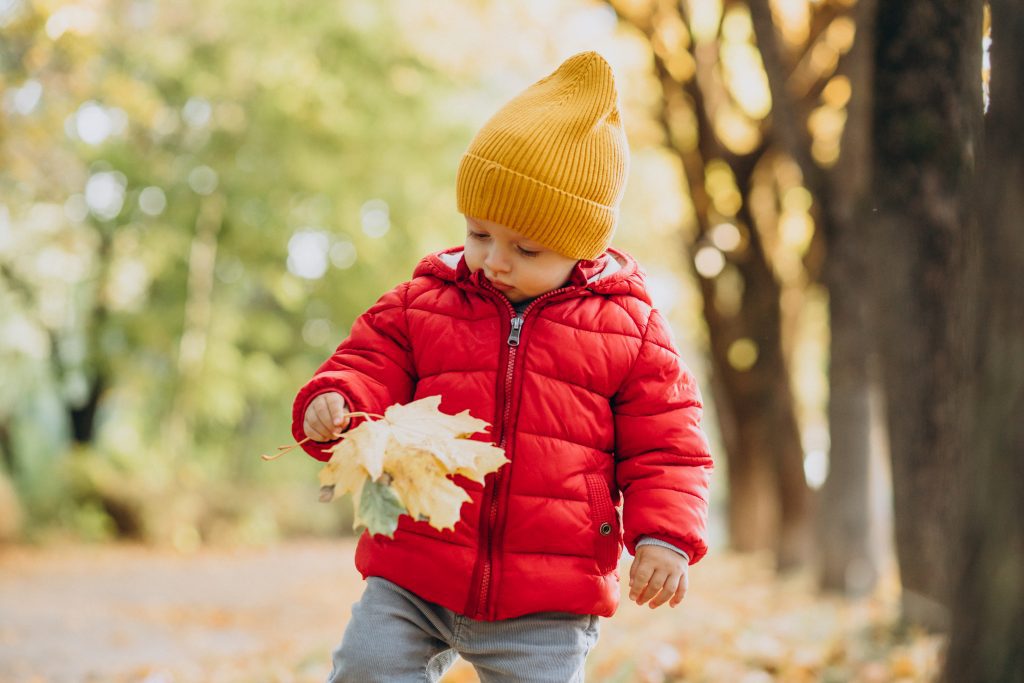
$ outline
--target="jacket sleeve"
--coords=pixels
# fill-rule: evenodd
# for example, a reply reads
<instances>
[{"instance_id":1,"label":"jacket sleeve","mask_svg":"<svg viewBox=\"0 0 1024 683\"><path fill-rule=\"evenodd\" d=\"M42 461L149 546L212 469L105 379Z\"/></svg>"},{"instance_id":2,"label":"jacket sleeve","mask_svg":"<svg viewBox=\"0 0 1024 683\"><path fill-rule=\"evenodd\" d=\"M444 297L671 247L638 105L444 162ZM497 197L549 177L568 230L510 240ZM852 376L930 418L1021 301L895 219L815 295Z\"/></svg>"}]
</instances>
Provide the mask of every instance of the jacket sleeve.
<instances>
[{"instance_id":1,"label":"jacket sleeve","mask_svg":"<svg viewBox=\"0 0 1024 683\"><path fill-rule=\"evenodd\" d=\"M713 466L706 437L701 428L702 404L700 393L692 375L681 360L662 316L654 309L649 319L634 366L614 398L616 465L616 482L623 495L623 521L624 541L630 553L635 554L637 541L645 536L661 540L684 551L693 565L707 553L706 533L708 510L709 477Z\"/></svg>"},{"instance_id":2,"label":"jacket sleeve","mask_svg":"<svg viewBox=\"0 0 1024 683\"><path fill-rule=\"evenodd\" d=\"M321 393L336 392L344 397L349 410L380 414L388 407L397 403L407 404L412 398L415 376L406 315L409 283L405 283L384 295L354 322L350 334L315 374L299 391L293 403L292 432L297 442L306 438L303 428L304 415L311 401ZM325 462L332 454L327 451L339 441L328 442L306 441L302 447L314 458Z\"/></svg>"}]
</instances>

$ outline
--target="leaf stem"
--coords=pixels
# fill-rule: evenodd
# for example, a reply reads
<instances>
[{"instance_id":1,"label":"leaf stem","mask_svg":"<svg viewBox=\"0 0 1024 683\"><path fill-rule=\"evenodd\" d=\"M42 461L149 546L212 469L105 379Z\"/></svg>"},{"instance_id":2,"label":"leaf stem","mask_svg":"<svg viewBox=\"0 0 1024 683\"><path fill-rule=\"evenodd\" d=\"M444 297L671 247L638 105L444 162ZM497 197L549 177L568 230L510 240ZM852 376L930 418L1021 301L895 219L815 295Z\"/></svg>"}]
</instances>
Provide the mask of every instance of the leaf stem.
<instances>
[{"instance_id":1,"label":"leaf stem","mask_svg":"<svg viewBox=\"0 0 1024 683\"><path fill-rule=\"evenodd\" d=\"M311 437L307 437L300 442L287 446L278 446L277 448L278 452L273 455L261 454L261 458L265 461L275 460L281 456L306 442L311 440Z\"/></svg>"},{"instance_id":2,"label":"leaf stem","mask_svg":"<svg viewBox=\"0 0 1024 683\"><path fill-rule=\"evenodd\" d=\"M275 460L286 453L311 440L312 437L307 437L293 445L277 446L277 453L273 455L263 454L260 457L265 461ZM345 413L346 418L358 417L382 419L384 416L379 414L359 411Z\"/></svg>"},{"instance_id":3,"label":"leaf stem","mask_svg":"<svg viewBox=\"0 0 1024 683\"><path fill-rule=\"evenodd\" d=\"M371 418L382 419L385 417L379 414L359 411L355 411L344 414L347 417L362 417Z\"/></svg>"}]
</instances>

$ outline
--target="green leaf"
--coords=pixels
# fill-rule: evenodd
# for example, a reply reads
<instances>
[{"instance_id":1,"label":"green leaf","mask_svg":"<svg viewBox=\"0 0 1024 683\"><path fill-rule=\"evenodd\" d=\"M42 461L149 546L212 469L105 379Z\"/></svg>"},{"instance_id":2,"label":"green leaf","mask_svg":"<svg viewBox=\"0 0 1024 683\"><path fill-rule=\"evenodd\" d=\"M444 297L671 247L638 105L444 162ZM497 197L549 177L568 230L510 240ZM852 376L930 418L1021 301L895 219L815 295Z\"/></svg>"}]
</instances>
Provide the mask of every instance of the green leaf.
<instances>
[{"instance_id":1,"label":"green leaf","mask_svg":"<svg viewBox=\"0 0 1024 683\"><path fill-rule=\"evenodd\" d=\"M392 488L379 481L365 481L360 495L358 512L359 522L365 525L371 534L382 534L391 538L397 528L399 515L404 514L406 510Z\"/></svg>"}]
</instances>

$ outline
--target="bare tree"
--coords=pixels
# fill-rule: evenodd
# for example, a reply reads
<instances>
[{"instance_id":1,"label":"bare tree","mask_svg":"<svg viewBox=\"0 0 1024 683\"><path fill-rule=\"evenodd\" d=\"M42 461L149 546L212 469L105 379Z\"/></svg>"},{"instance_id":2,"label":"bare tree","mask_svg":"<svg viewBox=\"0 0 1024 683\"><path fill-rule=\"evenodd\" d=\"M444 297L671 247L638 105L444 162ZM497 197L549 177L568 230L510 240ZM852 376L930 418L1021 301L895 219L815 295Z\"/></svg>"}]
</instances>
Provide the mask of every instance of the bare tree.
<instances>
[{"instance_id":1,"label":"bare tree","mask_svg":"<svg viewBox=\"0 0 1024 683\"><path fill-rule=\"evenodd\" d=\"M977 321L977 353L967 359L974 370L974 392L964 410L968 418L969 462L963 463L963 491L966 499L964 524L958 537L949 542L959 574L953 601L953 624L944 679L951 683L965 681L1019 683L1024 681L1024 544L1024 420L1024 240L1024 137L1020 120L1024 99L1020 85L1024 77L1024 8L1014 0L992 0L991 5L992 36L990 106L985 123L984 154L979 175L977 243L981 267L972 271L971 306Z\"/></svg>"},{"instance_id":2,"label":"bare tree","mask_svg":"<svg viewBox=\"0 0 1024 683\"><path fill-rule=\"evenodd\" d=\"M869 277L885 395L893 474L895 534L903 589L904 616L913 622L936 628L945 627L951 575L949 558L960 462L968 445L959 439L958 414L965 409L963 356L965 352L964 311L970 310L966 278L973 174L981 129L981 64L982 0L908 0L879 4L874 24L873 143L873 192L876 208L864 217L871 236Z\"/></svg>"},{"instance_id":3,"label":"bare tree","mask_svg":"<svg viewBox=\"0 0 1024 683\"><path fill-rule=\"evenodd\" d=\"M768 2L753 0L748 4L773 99L771 121L774 140L799 166L818 208L815 220L825 250L820 275L828 293L830 329L829 368L829 473L823 488L817 524L821 569L820 579L822 588L861 595L875 585L879 563L872 541L878 525L871 514L870 498L869 397L870 393L869 358L873 344L866 321L865 264L860 209L866 198L870 176L870 87L871 79L870 27L875 0L859 0L853 13L858 29L853 47L840 64L839 71L849 79L851 93L839 156L834 168L825 170L812 159L812 141L806 127L813 98L794 93L791 83L796 67L780 46ZM820 36L838 16L827 4L818 10Z\"/></svg>"},{"instance_id":4,"label":"bare tree","mask_svg":"<svg viewBox=\"0 0 1024 683\"><path fill-rule=\"evenodd\" d=\"M718 292L723 282L696 274L704 304L704 314L708 327L716 406L722 415L728 460L730 537L733 547L743 552L773 546L781 570L806 563L810 553L812 496L803 473L803 454L787 362L783 351L780 291L748 201L758 167L770 158L765 142L746 153L734 153L718 138L713 122L715 112L707 93L720 100L725 95L716 79L718 46L714 44L698 45L683 32L681 42L669 43L664 38L666 26L685 24L677 3L657 1L644 16L631 13L611 2L622 20L640 30L651 43L663 98L661 120L669 148L676 153L682 164L697 223L696 240L687 246L691 264L698 248L708 242L711 229L720 221L734 222L746 238L745 247L725 256L743 284L738 311L721 311ZM717 213L705 184L709 163L726 163L742 200L733 216ZM731 345L740 339L751 339L759 351L753 367L737 368L728 356ZM682 76L669 65L679 64L681 59L694 67L691 73ZM680 121L692 122L697 131L679 131Z\"/></svg>"}]
</instances>

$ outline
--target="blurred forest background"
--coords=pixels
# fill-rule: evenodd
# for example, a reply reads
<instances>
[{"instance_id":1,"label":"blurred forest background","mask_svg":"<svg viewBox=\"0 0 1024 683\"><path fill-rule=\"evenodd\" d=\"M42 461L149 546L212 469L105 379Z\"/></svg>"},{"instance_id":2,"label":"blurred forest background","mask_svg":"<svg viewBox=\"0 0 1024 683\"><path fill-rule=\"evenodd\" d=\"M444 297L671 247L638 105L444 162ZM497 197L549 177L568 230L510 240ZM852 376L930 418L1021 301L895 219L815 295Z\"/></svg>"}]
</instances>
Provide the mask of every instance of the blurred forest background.
<instances>
[{"instance_id":1,"label":"blurred forest background","mask_svg":"<svg viewBox=\"0 0 1024 683\"><path fill-rule=\"evenodd\" d=\"M615 243L643 264L707 400L706 423L717 456L712 546L742 564L759 557L765 606L804 576L803 600L884 600L889 643L924 643L920 652L887 659L887 650L800 657L754 640L738 673L718 674L642 648L635 658L663 663L613 680L1024 680L1024 9L1014 0L344 0L336 3L281 3L279 0L0 0L0 544L80 547L81 542L139 541L176 557L351 533L351 507L317 503L317 466L297 454L267 464L258 457L289 439L291 397L344 336L353 319L387 289L408 277L422 254L462 242L454 170L469 139L495 109L569 55L598 49L615 67L634 161ZM786 654L786 663L764 664L766 650Z\"/></svg>"}]
</instances>

